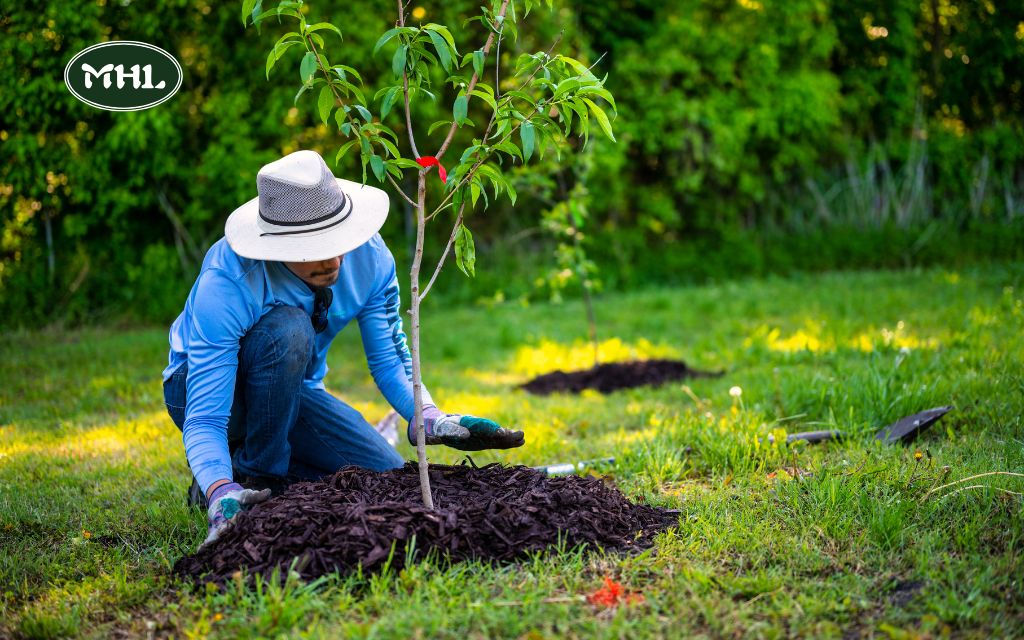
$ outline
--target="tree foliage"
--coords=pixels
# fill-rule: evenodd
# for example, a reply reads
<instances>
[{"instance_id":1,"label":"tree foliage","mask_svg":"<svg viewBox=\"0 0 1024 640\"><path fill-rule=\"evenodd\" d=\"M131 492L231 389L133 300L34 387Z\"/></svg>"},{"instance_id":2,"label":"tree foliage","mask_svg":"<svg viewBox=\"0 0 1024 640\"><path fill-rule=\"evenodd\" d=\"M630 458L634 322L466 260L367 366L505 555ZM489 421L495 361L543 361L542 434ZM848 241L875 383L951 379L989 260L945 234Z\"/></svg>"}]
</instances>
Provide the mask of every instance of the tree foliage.
<instances>
[{"instance_id":1,"label":"tree foliage","mask_svg":"<svg viewBox=\"0 0 1024 640\"><path fill-rule=\"evenodd\" d=\"M521 160L562 163L546 143L584 116L591 126L594 164L587 187L588 236L609 287L636 274L658 278L671 257L699 253L704 259L678 263L675 271L755 268L752 245L732 246L744 229L783 228L817 238L838 224L888 233L887 229L940 222L961 229L980 222L1020 226L1024 196L1024 6L980 0L825 1L703 0L586 3L556 0L554 11L531 14L531 28L504 42L500 53L508 66L542 64L532 57L561 33L564 54L595 70L616 98L615 144L604 144L603 118L586 103L606 104L587 96L544 114L562 129L520 125L489 167L451 196L492 206L493 213L472 220L475 253L482 256L498 240L529 227L536 216L515 213L545 207L530 188L538 180L517 171ZM221 235L226 215L255 194L254 179L259 166L298 148L313 148L334 159L336 175L374 180L389 176L408 189L414 168L389 150L403 108L395 71L409 70L421 119L414 131L418 139L443 142L452 122L483 124L497 111L526 113L530 104L489 79L460 97L460 84L484 63L463 43L482 41L489 29L482 21L461 22L480 6L466 0L414 3L406 31L397 31L373 53L380 35L395 25L391 6L365 0L319 3L308 36L327 45L332 87L351 101L349 112L330 102L324 78L309 74L319 60L291 36L275 47L244 34L237 7L200 0L164 0L136 3L55 1L43 5L11 5L0 15L0 113L0 309L3 325L33 325L58 319L80 320L104 312L162 321L176 313L207 245ZM136 39L161 46L180 60L186 77L179 95L156 108L136 113L104 113L76 101L62 85L61 70L74 53L105 39ZM835 268L871 251L835 248L814 265ZM411 235L398 205L384 234L399 245ZM329 131L349 123L352 145L339 157ZM258 25L277 39L288 33L275 15ZM445 162L456 185L469 165L453 156ZM451 147L461 152L474 146L473 137L457 129ZM558 69L553 67L548 97L558 90ZM494 281L477 267L478 287ZM566 168L567 192L576 179ZM432 25L449 25L449 38ZM327 25L339 24L344 40Z\"/></svg>"}]
</instances>

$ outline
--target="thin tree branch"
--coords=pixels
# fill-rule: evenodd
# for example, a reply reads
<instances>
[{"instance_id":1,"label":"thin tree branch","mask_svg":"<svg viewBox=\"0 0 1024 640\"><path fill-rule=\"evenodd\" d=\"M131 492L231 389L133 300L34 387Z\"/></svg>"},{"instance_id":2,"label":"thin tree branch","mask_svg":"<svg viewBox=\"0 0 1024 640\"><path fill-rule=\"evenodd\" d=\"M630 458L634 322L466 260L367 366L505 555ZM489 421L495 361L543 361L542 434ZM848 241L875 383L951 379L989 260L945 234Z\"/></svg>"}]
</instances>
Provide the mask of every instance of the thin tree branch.
<instances>
[{"instance_id":1,"label":"thin tree branch","mask_svg":"<svg viewBox=\"0 0 1024 640\"><path fill-rule=\"evenodd\" d=\"M406 127L411 149L416 159L421 157L415 140L412 125L409 92L408 71L403 69L403 92L405 113ZM397 0L398 5L399 17L397 22L399 27L405 27L405 21L404 6L402 0Z\"/></svg>"},{"instance_id":2,"label":"thin tree branch","mask_svg":"<svg viewBox=\"0 0 1024 640\"><path fill-rule=\"evenodd\" d=\"M203 259L203 254L199 249L196 243L169 201L164 191L161 189L156 192L158 203L163 211L174 227L176 232L176 238L180 238L184 243L193 262L197 263L201 263Z\"/></svg>"},{"instance_id":3,"label":"thin tree branch","mask_svg":"<svg viewBox=\"0 0 1024 640\"><path fill-rule=\"evenodd\" d=\"M457 235L457 231L463 220L466 204L464 201L461 206L451 234L449 240L430 280L424 289L420 297L421 302L425 298L439 275Z\"/></svg>"},{"instance_id":4,"label":"thin tree branch","mask_svg":"<svg viewBox=\"0 0 1024 640\"><path fill-rule=\"evenodd\" d=\"M416 202L403 191L401 187L390 174L386 174L388 179L396 190L407 203L414 207L416 206Z\"/></svg>"},{"instance_id":5,"label":"thin tree branch","mask_svg":"<svg viewBox=\"0 0 1024 640\"><path fill-rule=\"evenodd\" d=\"M441 159L449 147L459 126L457 122L453 122L445 139L435 156L439 160ZM495 31L493 28L490 32L483 48L483 52L485 59L488 54L495 40ZM475 70L466 91L467 102L468 102L479 78ZM498 14L498 15L504 19L510 0L504 0Z\"/></svg>"},{"instance_id":6,"label":"thin tree branch","mask_svg":"<svg viewBox=\"0 0 1024 640\"><path fill-rule=\"evenodd\" d=\"M503 36L504 27L503 27L497 39L496 45L495 80L494 91L495 93L494 97L496 102L500 97L500 49Z\"/></svg>"}]
</instances>

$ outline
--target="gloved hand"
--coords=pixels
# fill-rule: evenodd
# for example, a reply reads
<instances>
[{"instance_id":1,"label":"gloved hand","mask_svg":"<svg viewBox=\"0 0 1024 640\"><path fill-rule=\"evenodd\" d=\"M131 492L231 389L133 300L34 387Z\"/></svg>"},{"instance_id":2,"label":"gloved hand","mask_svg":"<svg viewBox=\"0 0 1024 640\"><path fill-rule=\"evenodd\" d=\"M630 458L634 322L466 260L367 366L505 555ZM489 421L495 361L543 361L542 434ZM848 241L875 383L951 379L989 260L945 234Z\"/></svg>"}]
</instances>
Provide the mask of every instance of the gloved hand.
<instances>
[{"instance_id":1,"label":"gloved hand","mask_svg":"<svg viewBox=\"0 0 1024 640\"><path fill-rule=\"evenodd\" d=\"M216 540L230 525L234 517L239 513L248 509L252 506L271 498L271 489L256 490L246 489L239 484L232 482L217 487L210 496L208 512L208 535L202 544L200 548Z\"/></svg>"},{"instance_id":2,"label":"gloved hand","mask_svg":"<svg viewBox=\"0 0 1024 640\"><path fill-rule=\"evenodd\" d=\"M424 425L427 445L443 444L453 448L465 451L473 451L489 449L507 449L522 446L525 441L523 431L513 431L503 428L494 421L469 415L447 414L432 405L426 405L424 409ZM416 442L414 426L410 422L407 432L409 441L414 447Z\"/></svg>"}]
</instances>

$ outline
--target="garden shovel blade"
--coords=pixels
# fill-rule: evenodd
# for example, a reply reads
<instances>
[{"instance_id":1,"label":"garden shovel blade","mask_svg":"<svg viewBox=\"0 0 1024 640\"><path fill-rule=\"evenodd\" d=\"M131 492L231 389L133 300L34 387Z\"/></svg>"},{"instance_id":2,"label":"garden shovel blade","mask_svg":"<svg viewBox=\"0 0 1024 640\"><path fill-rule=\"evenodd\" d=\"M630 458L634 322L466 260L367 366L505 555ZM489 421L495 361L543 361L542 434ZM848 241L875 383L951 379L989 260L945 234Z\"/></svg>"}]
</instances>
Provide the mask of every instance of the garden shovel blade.
<instances>
[{"instance_id":1,"label":"garden shovel blade","mask_svg":"<svg viewBox=\"0 0 1024 640\"><path fill-rule=\"evenodd\" d=\"M875 438L887 444L902 443L908 443L914 440L917 436L936 422L954 407L948 406L931 409L903 418L877 432Z\"/></svg>"}]
</instances>

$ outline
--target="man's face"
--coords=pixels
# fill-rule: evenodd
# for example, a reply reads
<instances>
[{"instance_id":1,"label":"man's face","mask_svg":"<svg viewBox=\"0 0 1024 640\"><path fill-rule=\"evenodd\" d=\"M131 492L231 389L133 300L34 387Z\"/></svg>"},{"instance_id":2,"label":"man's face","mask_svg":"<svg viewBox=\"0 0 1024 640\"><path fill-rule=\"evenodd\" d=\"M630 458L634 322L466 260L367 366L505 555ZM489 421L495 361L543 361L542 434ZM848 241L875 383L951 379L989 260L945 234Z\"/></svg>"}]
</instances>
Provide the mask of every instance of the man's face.
<instances>
[{"instance_id":1,"label":"man's face","mask_svg":"<svg viewBox=\"0 0 1024 640\"><path fill-rule=\"evenodd\" d=\"M312 262L288 262L284 263L293 273L312 287L317 288L329 287L337 281L339 273L340 266L344 256L340 256L330 259Z\"/></svg>"}]
</instances>

